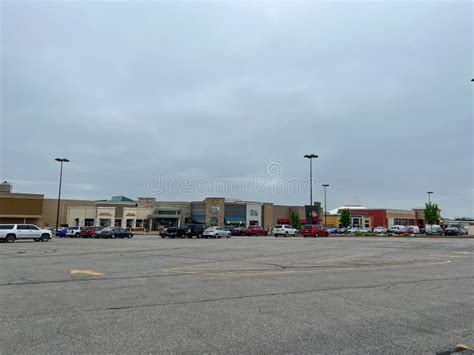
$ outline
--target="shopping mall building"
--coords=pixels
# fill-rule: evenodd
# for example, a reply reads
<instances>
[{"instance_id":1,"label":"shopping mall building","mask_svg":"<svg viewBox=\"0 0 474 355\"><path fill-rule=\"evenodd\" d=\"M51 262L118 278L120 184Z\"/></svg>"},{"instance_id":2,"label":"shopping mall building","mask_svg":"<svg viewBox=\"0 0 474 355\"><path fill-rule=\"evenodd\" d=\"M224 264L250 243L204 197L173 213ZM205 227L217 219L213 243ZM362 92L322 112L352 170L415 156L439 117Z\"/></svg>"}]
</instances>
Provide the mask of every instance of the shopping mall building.
<instances>
[{"instance_id":1,"label":"shopping mall building","mask_svg":"<svg viewBox=\"0 0 474 355\"><path fill-rule=\"evenodd\" d=\"M394 225L417 225L422 227L426 224L423 207L409 210L375 208L369 208L359 205L342 206L328 212L325 217L320 203L315 201L312 212L310 206L296 206L278 205L267 202L233 200L220 197L208 197L201 201L186 202L160 201L150 197L142 197L135 200L122 196L116 196L108 200L81 200L61 199L59 224L63 226L119 226L131 229L156 230L164 226L178 226L184 223L201 223L211 225L234 225L245 226L258 225L268 230L278 223L289 223L291 214L295 213L299 216L301 223L325 224L328 226L339 227L339 219L341 211L346 208L350 210L352 226L370 228L378 226L390 227ZM3 182L0 186L0 223L29 223L41 226L56 226L57 199L49 199L40 194L12 193L10 184Z\"/></svg>"},{"instance_id":2,"label":"shopping mall building","mask_svg":"<svg viewBox=\"0 0 474 355\"><path fill-rule=\"evenodd\" d=\"M319 202L314 203L313 212L309 206L296 206L276 205L272 203L251 201L233 200L220 197L208 197L201 201L186 202L166 201L160 201L150 197L141 197L135 200L122 196L116 196L108 200L79 200L61 199L59 224L65 226L120 226L126 228L156 230L164 226L177 226L184 223L202 223L212 225L236 225L243 226L258 225L266 229L273 227L276 223L288 223L293 212L299 215L301 223L321 223L320 217L323 213ZM11 184L3 183L0 187L0 223L29 223L44 226L55 226L56 221L57 199L49 199L40 194L15 193L11 191Z\"/></svg>"}]
</instances>

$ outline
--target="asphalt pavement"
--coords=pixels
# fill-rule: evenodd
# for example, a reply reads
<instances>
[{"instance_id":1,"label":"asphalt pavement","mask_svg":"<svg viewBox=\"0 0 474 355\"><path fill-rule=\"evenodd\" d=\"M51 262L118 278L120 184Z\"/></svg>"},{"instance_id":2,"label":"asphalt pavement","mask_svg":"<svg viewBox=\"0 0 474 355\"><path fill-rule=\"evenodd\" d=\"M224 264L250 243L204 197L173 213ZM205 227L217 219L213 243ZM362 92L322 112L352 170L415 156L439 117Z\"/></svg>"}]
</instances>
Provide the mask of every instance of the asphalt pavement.
<instances>
[{"instance_id":1,"label":"asphalt pavement","mask_svg":"<svg viewBox=\"0 0 474 355\"><path fill-rule=\"evenodd\" d=\"M67 239L56 238L47 243L21 242L0 245L0 354L131 354L154 353L272 354L291 353L350 354L435 354L452 349L460 342L474 347L474 284L474 239L360 238L315 238L234 237L230 239L162 239L154 235L115 240Z\"/></svg>"}]
</instances>

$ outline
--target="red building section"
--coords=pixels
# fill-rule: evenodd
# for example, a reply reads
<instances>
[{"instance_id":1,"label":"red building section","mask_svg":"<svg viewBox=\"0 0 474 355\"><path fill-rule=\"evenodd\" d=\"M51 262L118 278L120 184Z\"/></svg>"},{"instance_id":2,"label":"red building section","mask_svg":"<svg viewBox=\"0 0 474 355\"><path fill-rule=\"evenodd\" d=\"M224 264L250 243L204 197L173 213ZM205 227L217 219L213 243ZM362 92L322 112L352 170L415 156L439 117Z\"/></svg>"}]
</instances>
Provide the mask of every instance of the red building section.
<instances>
[{"instance_id":1,"label":"red building section","mask_svg":"<svg viewBox=\"0 0 474 355\"><path fill-rule=\"evenodd\" d=\"M371 219L372 228L373 227L382 226L387 227L387 214L385 209L350 209L351 215L354 216L361 215L372 218Z\"/></svg>"}]
</instances>

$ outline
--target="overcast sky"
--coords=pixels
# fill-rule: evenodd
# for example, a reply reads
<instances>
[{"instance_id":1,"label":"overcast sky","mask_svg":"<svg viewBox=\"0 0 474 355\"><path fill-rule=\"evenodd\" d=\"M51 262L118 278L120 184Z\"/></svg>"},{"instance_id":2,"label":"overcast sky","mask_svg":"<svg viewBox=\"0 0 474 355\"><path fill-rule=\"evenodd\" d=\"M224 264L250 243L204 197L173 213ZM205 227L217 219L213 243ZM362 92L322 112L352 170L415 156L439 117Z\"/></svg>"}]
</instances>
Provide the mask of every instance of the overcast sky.
<instances>
[{"instance_id":1,"label":"overcast sky","mask_svg":"<svg viewBox=\"0 0 474 355\"><path fill-rule=\"evenodd\" d=\"M321 157L314 161L315 200L322 200L322 183L328 183L328 209L358 198L365 206L409 209L423 206L429 189L446 217L473 215L473 82L473 11L471 2L306 2L288 3L267 1L256 4L245 2L208 3L126 2L24 2L1 2L1 85L0 178L13 182L15 191L39 193L56 197L60 165L52 160L58 156L70 158L64 170L63 196L67 198L104 199L113 195L154 196L160 200L198 200L208 196L223 195L227 197L288 204L308 204L309 163L302 155L313 152ZM282 189L274 188L289 182L301 185ZM227 183L236 183L233 191Z\"/></svg>"}]
</instances>

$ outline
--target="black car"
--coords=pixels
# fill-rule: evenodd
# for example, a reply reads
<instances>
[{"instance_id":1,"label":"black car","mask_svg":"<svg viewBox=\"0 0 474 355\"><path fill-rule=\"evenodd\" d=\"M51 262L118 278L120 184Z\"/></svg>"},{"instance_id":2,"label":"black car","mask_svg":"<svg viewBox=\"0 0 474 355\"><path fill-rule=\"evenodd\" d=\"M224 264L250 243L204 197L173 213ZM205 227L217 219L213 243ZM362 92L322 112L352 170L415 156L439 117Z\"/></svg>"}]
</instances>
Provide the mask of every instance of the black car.
<instances>
[{"instance_id":1,"label":"black car","mask_svg":"<svg viewBox=\"0 0 474 355\"><path fill-rule=\"evenodd\" d=\"M176 227L170 227L163 229L160 234L161 237L164 238L168 237L169 238L176 238L177 236L177 232L178 228Z\"/></svg>"},{"instance_id":2,"label":"black car","mask_svg":"<svg viewBox=\"0 0 474 355\"><path fill-rule=\"evenodd\" d=\"M201 239L203 234L205 227L206 229L206 225L202 224L184 224L177 228L177 237L182 238L186 237L191 238L196 237Z\"/></svg>"},{"instance_id":3,"label":"black car","mask_svg":"<svg viewBox=\"0 0 474 355\"><path fill-rule=\"evenodd\" d=\"M243 227L225 226L224 229L230 231L232 236L241 236L245 235L246 228L244 227Z\"/></svg>"},{"instance_id":4,"label":"black car","mask_svg":"<svg viewBox=\"0 0 474 355\"><path fill-rule=\"evenodd\" d=\"M96 232L95 235L96 238L125 238L125 237L129 238L133 237L133 234L127 230L123 228L117 227L109 227L102 230Z\"/></svg>"},{"instance_id":5,"label":"black car","mask_svg":"<svg viewBox=\"0 0 474 355\"><path fill-rule=\"evenodd\" d=\"M444 230L444 235L452 235L456 236L460 235L460 231L459 228L455 227L449 227Z\"/></svg>"}]
</instances>

